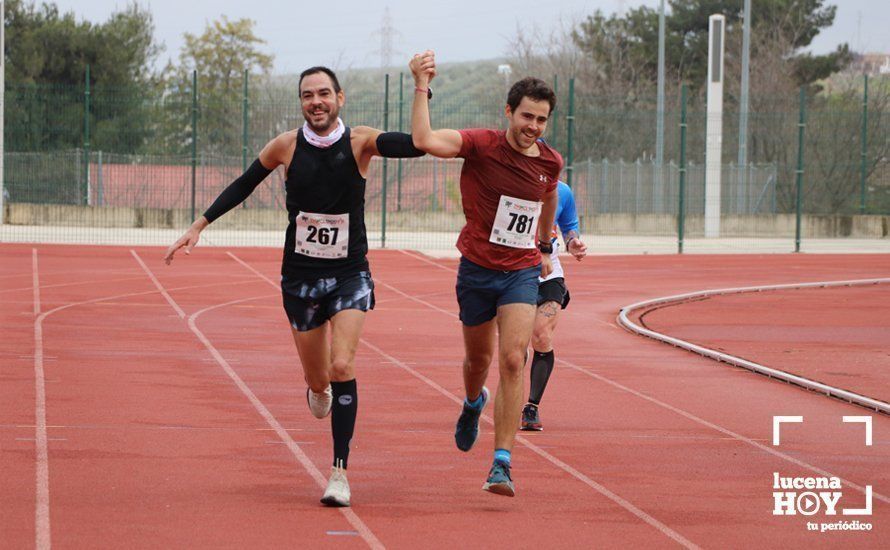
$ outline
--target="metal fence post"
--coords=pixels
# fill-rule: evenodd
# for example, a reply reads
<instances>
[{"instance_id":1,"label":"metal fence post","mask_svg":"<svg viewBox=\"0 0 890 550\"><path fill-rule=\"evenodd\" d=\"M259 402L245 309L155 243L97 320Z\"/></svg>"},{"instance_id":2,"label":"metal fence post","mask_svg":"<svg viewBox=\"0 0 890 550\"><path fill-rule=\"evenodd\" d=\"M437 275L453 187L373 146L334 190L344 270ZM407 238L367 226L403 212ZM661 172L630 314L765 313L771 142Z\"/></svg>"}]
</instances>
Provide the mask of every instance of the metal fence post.
<instances>
[{"instance_id":1,"label":"metal fence post","mask_svg":"<svg viewBox=\"0 0 890 550\"><path fill-rule=\"evenodd\" d=\"M795 252L800 252L801 236L802 191L804 167L803 163L804 155L804 142L806 99L806 90L805 86L800 86L800 100L798 131L798 158L796 174L796 210L795 233Z\"/></svg>"},{"instance_id":2,"label":"metal fence post","mask_svg":"<svg viewBox=\"0 0 890 550\"><path fill-rule=\"evenodd\" d=\"M5 118L5 106L6 102L5 91L5 2L0 2L0 227L5 223L5 210L6 206L5 197L7 190L5 183L5 143L4 138L6 125Z\"/></svg>"},{"instance_id":3,"label":"metal fence post","mask_svg":"<svg viewBox=\"0 0 890 550\"><path fill-rule=\"evenodd\" d=\"M103 206L104 200L103 173L102 175L103 156L102 152L100 149L97 153L97 195L96 206Z\"/></svg>"},{"instance_id":4,"label":"metal fence post","mask_svg":"<svg viewBox=\"0 0 890 550\"><path fill-rule=\"evenodd\" d=\"M551 136L550 143L553 148L558 150L558 118L556 114L559 109L558 102L557 100L557 106L551 113L550 120L552 121ZM553 88L554 94L558 99L558 75L553 75Z\"/></svg>"},{"instance_id":5,"label":"metal fence post","mask_svg":"<svg viewBox=\"0 0 890 550\"><path fill-rule=\"evenodd\" d=\"M650 173L651 171L649 198L649 213L660 213L658 193L657 189L663 187L663 182L658 171L659 164L655 158L650 158Z\"/></svg>"},{"instance_id":6,"label":"metal fence post","mask_svg":"<svg viewBox=\"0 0 890 550\"><path fill-rule=\"evenodd\" d=\"M667 174L668 174L667 197L669 197L674 194L674 166L676 166L673 160L668 161ZM669 210L662 205L662 212L669 214L673 211L673 207ZM664 166L662 164L662 170L664 170Z\"/></svg>"},{"instance_id":7,"label":"metal fence post","mask_svg":"<svg viewBox=\"0 0 890 550\"><path fill-rule=\"evenodd\" d=\"M403 126L404 88L404 72L399 72L399 102L398 125L398 131L403 132ZM402 184L402 159L400 158L397 162L397 211L401 212Z\"/></svg>"},{"instance_id":8,"label":"metal fence post","mask_svg":"<svg viewBox=\"0 0 890 550\"><path fill-rule=\"evenodd\" d=\"M249 106L248 91L248 70L245 68L243 76L242 118L242 171L247 171L248 142L248 129L249 117L248 110Z\"/></svg>"},{"instance_id":9,"label":"metal fence post","mask_svg":"<svg viewBox=\"0 0 890 550\"><path fill-rule=\"evenodd\" d=\"M571 188L573 181L573 146L574 124L574 86L575 80L573 76L569 81L569 100L567 120L567 164L566 168L567 176L567 183Z\"/></svg>"},{"instance_id":10,"label":"metal fence post","mask_svg":"<svg viewBox=\"0 0 890 550\"><path fill-rule=\"evenodd\" d=\"M639 205L641 194L641 161L638 156L635 163L635 168L634 209L634 213L637 214L639 213Z\"/></svg>"},{"instance_id":11,"label":"metal fence post","mask_svg":"<svg viewBox=\"0 0 890 550\"><path fill-rule=\"evenodd\" d=\"M385 156L382 161L382 206L381 243L381 247L385 249L386 243L386 229L387 207L387 173L388 165ZM384 95L383 118L383 128L384 132L388 130L389 100L389 74L386 72L384 80Z\"/></svg>"},{"instance_id":12,"label":"metal fence post","mask_svg":"<svg viewBox=\"0 0 890 550\"><path fill-rule=\"evenodd\" d=\"M191 190L190 213L190 218L193 222L195 218L196 200L196 180L197 158L197 115L198 111L197 100L197 71L193 69L192 90L191 121Z\"/></svg>"},{"instance_id":13,"label":"metal fence post","mask_svg":"<svg viewBox=\"0 0 890 550\"><path fill-rule=\"evenodd\" d=\"M729 207L727 213L730 214L738 214L741 202L737 195L739 193L738 180L738 174L734 163L731 160L728 167L728 185ZM721 164L721 171L723 170L723 166ZM721 176L721 181L725 181L724 180Z\"/></svg>"},{"instance_id":14,"label":"metal fence post","mask_svg":"<svg viewBox=\"0 0 890 550\"><path fill-rule=\"evenodd\" d=\"M687 171L686 156L687 109L687 87L684 83L681 90L681 111L680 134L680 151L678 215L678 253L682 255L684 246L685 212L686 172Z\"/></svg>"},{"instance_id":15,"label":"metal fence post","mask_svg":"<svg viewBox=\"0 0 890 550\"><path fill-rule=\"evenodd\" d=\"M860 205L859 210L860 214L864 214L866 210L867 182L867 135L868 113L867 105L868 97L868 75L864 74L864 86L862 108L861 143L860 176Z\"/></svg>"},{"instance_id":16,"label":"metal fence post","mask_svg":"<svg viewBox=\"0 0 890 550\"><path fill-rule=\"evenodd\" d=\"M432 157L432 182L433 186L432 191L432 197L431 195L432 202L431 207L433 212L439 211L439 197L438 174L438 157Z\"/></svg>"},{"instance_id":17,"label":"metal fence post","mask_svg":"<svg viewBox=\"0 0 890 550\"><path fill-rule=\"evenodd\" d=\"M602 161L600 192L600 206L599 213L612 212L611 201L611 195L608 194L608 183L609 161L605 157Z\"/></svg>"},{"instance_id":18,"label":"metal fence post","mask_svg":"<svg viewBox=\"0 0 890 550\"><path fill-rule=\"evenodd\" d=\"M618 176L618 207L617 211L621 213L629 213L630 208L626 207L627 197L624 187L624 173L625 171L623 158L619 157L617 170Z\"/></svg>"},{"instance_id":19,"label":"metal fence post","mask_svg":"<svg viewBox=\"0 0 890 550\"><path fill-rule=\"evenodd\" d=\"M83 194L83 204L89 204L90 154L90 120L91 100L90 77L90 65L87 63L85 71L84 106L84 168L82 192Z\"/></svg>"}]
</instances>

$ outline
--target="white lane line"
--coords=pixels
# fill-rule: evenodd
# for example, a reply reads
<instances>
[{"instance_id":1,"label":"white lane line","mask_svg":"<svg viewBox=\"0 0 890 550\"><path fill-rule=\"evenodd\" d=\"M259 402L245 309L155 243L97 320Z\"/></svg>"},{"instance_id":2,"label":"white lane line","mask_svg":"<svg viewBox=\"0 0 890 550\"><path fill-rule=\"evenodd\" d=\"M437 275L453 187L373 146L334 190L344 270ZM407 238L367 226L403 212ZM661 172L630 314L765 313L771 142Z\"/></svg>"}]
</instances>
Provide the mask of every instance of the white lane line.
<instances>
[{"instance_id":1,"label":"white lane line","mask_svg":"<svg viewBox=\"0 0 890 550\"><path fill-rule=\"evenodd\" d=\"M636 506L632 503L548 452L521 435L517 434L515 440L557 467L596 491L671 539L688 548L698 548L696 545L666 525ZM461 404L463 400L446 389L401 361L366 341L361 342L410 374L423 381L456 403ZM379 283L405 296L447 315L457 318L457 314L442 309L421 299L413 297L388 284L378 280ZM493 426L495 421L487 415L483 414L482 419Z\"/></svg>"},{"instance_id":2,"label":"white lane line","mask_svg":"<svg viewBox=\"0 0 890 550\"><path fill-rule=\"evenodd\" d=\"M133 249L130 249L130 253L136 260L147 274L155 286L165 299L173 308L181 319L185 318L186 314L167 292L155 276L139 256Z\"/></svg>"},{"instance_id":3,"label":"white lane line","mask_svg":"<svg viewBox=\"0 0 890 550\"><path fill-rule=\"evenodd\" d=\"M713 296L780 290L789 290L848 286L860 286L890 283L890 278L875 279L798 283L707 290L646 300L621 308L617 320L619 324L630 331L701 355L717 361L726 363L790 383L870 409L890 415L890 403L882 401L806 378L798 376L751 361L702 346L649 329L630 320L629 315L637 310L657 306L666 307L692 300L704 299Z\"/></svg>"},{"instance_id":4,"label":"white lane line","mask_svg":"<svg viewBox=\"0 0 890 550\"><path fill-rule=\"evenodd\" d=\"M47 426L46 419L45 364L43 333L43 321L48 317L60 311L77 306L130 297L155 294L157 290L129 293L65 304L41 313L41 307L37 249L32 249L32 284L34 291L34 313L36 317L34 327L35 410L36 472L35 517L35 545L38 550L48 550L51 546L49 476ZM194 285L170 290L183 290L191 288L205 288L212 285ZM212 286L242 284L238 283L219 283Z\"/></svg>"},{"instance_id":5,"label":"white lane line","mask_svg":"<svg viewBox=\"0 0 890 550\"><path fill-rule=\"evenodd\" d=\"M43 272L44 276L51 275L61 275L70 276L76 274L81 274L85 272L75 270L55 271L44 270ZM0 280L12 278L27 278L27 274L23 272L21 273L17 273L0 275ZM130 273L130 271L118 271L112 270L110 271L106 271L105 274L111 274ZM18 290L28 290L32 287L24 287ZM91 270L88 274L92 274Z\"/></svg>"},{"instance_id":6,"label":"white lane line","mask_svg":"<svg viewBox=\"0 0 890 550\"><path fill-rule=\"evenodd\" d=\"M690 541L677 532L622 497L568 464L549 453L523 436L517 434L516 441L557 467L596 491L674 541L687 548L699 548L696 544ZM404 370L432 387L447 398L459 405L463 400L438 384L367 341L362 340L363 344L385 357ZM494 422L492 418L484 414L480 417L487 423L493 426Z\"/></svg>"},{"instance_id":7,"label":"white lane line","mask_svg":"<svg viewBox=\"0 0 890 550\"><path fill-rule=\"evenodd\" d=\"M378 283L384 286L402 296L408 299L419 303L425 306L433 309L443 314L458 318L458 315L453 312L438 307L418 297L410 295L400 290L399 289L380 280L375 277L375 283Z\"/></svg>"},{"instance_id":8,"label":"white lane line","mask_svg":"<svg viewBox=\"0 0 890 550\"><path fill-rule=\"evenodd\" d=\"M48 288L58 288L83 285L96 285L95 281L90 281L74 282L45 285L41 288L47 289ZM32 290L31 286L25 287L1 290L0 289L0 294ZM118 282L132 280L142 280L142 275L137 277L131 277L106 280L102 282Z\"/></svg>"},{"instance_id":9,"label":"white lane line","mask_svg":"<svg viewBox=\"0 0 890 550\"><path fill-rule=\"evenodd\" d=\"M522 436L517 435L516 441L528 448L543 458L600 493L660 532L686 548L698 548L698 546L620 496L616 494L566 463L552 455ZM360 342L391 362L425 383L456 404L461 404L463 400L437 383L361 337ZM398 293L452 317L458 317L455 313L439 308L418 298L413 297L381 281L377 281ZM231 257L277 288L273 281L229 252ZM483 414L482 419L493 426L493 420L487 415Z\"/></svg>"},{"instance_id":10,"label":"white lane line","mask_svg":"<svg viewBox=\"0 0 890 550\"><path fill-rule=\"evenodd\" d=\"M36 317L34 327L34 336L35 354L34 359L35 381L35 418L36 474L35 539L35 545L38 550L48 550L51 546L50 517L49 511L50 505L48 465L48 444L46 413L45 375L43 360L43 333L42 322L47 314L41 314L41 306L38 259L38 253L36 247L32 251L32 261L34 306L33 310Z\"/></svg>"},{"instance_id":11,"label":"white lane line","mask_svg":"<svg viewBox=\"0 0 890 550\"><path fill-rule=\"evenodd\" d=\"M850 487L864 494L867 489L863 486L856 484L820 468L790 456L760 443L756 440L736 433L728 429L705 420L686 411L673 406L583 368L559 357L557 361L571 368L626 392L683 416L688 419L717 431L732 438L749 444L761 450L826 477L837 477ZM697 297L701 293L691 293L683 295L661 298L623 308L622 311L631 309L642 304L648 304L659 303L679 298ZM868 280L845 281L843 287L850 283L859 284L874 284L882 282L890 282L890 279L870 279ZM828 285L841 286L841 283L805 283L806 287L816 287ZM874 498L890 504L890 498L878 493L873 493ZM775 285L769 289L794 288L802 288L797 285ZM747 287L741 290L757 289L762 287ZM723 289L737 291L741 289Z\"/></svg>"},{"instance_id":12,"label":"white lane line","mask_svg":"<svg viewBox=\"0 0 890 550\"><path fill-rule=\"evenodd\" d=\"M421 255L411 253L405 250L400 250L400 252L412 258L429 264L441 269L451 272L455 272L455 270L447 266L442 265L427 258Z\"/></svg>"},{"instance_id":13,"label":"white lane line","mask_svg":"<svg viewBox=\"0 0 890 550\"><path fill-rule=\"evenodd\" d=\"M419 294L416 296L423 298L429 298L433 297L447 295L451 293L447 291L439 291L435 292L423 294ZM393 298L389 299L376 300L374 304L379 305L385 303L396 302L400 300L399 298Z\"/></svg>"},{"instance_id":14,"label":"white lane line","mask_svg":"<svg viewBox=\"0 0 890 550\"><path fill-rule=\"evenodd\" d=\"M35 316L40 315L41 309L40 288L38 266L38 255L37 250L35 247L32 251L32 279L33 301L33 312Z\"/></svg>"},{"instance_id":15,"label":"white lane line","mask_svg":"<svg viewBox=\"0 0 890 550\"><path fill-rule=\"evenodd\" d=\"M266 294L245 299L236 300L208 307L194 313L187 318L188 326L234 383L250 402L258 412L309 474L320 488L325 489L327 485L327 480L314 464L291 437L287 430L283 427L243 380L204 334L196 325L196 321L199 316L206 312L238 303L259 299L268 298L273 295ZM368 546L375 550L386 548L371 530L351 508L338 508L352 527L357 531ZM156 279L144 262L139 262L143 269L150 277ZM243 265L248 266L235 256L229 252L230 256ZM279 286L267 279L276 288L280 290ZM133 252L134 257L139 258L137 254Z\"/></svg>"},{"instance_id":16,"label":"white lane line","mask_svg":"<svg viewBox=\"0 0 890 550\"><path fill-rule=\"evenodd\" d=\"M814 472L823 477L837 477L846 485L864 494L865 488L818 467L781 452L756 440L742 435L703 419L693 414L635 390L563 359L559 358L557 362L602 382L633 395L709 428L717 431L734 439L748 444L781 459ZM890 498L878 493L873 493L874 497L886 503L890 503Z\"/></svg>"}]
</instances>

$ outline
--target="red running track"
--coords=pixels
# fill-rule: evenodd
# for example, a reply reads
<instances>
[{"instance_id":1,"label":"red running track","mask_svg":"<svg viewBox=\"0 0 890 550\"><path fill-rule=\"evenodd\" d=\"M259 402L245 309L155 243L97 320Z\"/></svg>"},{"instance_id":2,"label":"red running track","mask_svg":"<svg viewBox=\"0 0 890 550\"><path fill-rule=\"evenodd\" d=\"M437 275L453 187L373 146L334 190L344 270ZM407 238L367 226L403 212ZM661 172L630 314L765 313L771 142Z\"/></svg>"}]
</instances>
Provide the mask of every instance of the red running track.
<instances>
[{"instance_id":1,"label":"red running track","mask_svg":"<svg viewBox=\"0 0 890 550\"><path fill-rule=\"evenodd\" d=\"M768 291L760 293L713 296L706 299L657 308L642 315L641 319L647 328L712 349L737 356L796 375L886 402L890 402L890 284L880 284L873 288L860 286Z\"/></svg>"},{"instance_id":2,"label":"red running track","mask_svg":"<svg viewBox=\"0 0 890 550\"><path fill-rule=\"evenodd\" d=\"M306 409L302 377L276 289L280 251L201 249L165 268L160 249L1 245L0 280L4 337L0 342L0 538L7 547L311 547L449 548L454 547L832 547L883 548L890 545L890 418L725 365L625 332L613 322L619 307L645 299L709 288L883 277L890 273L890 259L882 256L681 256L596 257L566 266L573 299L555 336L558 364L541 408L546 431L522 436L513 455L518 498L504 499L479 490L491 459L492 433L488 423L476 448L466 455L454 449L452 431L462 387L459 370L462 349L453 292L455 262L390 251L371 253L379 306L369 317L358 354L360 414L350 462L354 508L328 510L317 503L331 455L328 422L314 420ZM839 508L862 508L867 484L873 488L871 516L773 516L773 473L788 477L835 475L844 480ZM806 525L856 520L872 525L871 531L813 532ZM773 415L803 415L805 422L783 427L781 446L771 445ZM843 424L844 415L872 416L873 446L864 446L863 425ZM835 331L828 341L844 347L846 331Z\"/></svg>"}]
</instances>

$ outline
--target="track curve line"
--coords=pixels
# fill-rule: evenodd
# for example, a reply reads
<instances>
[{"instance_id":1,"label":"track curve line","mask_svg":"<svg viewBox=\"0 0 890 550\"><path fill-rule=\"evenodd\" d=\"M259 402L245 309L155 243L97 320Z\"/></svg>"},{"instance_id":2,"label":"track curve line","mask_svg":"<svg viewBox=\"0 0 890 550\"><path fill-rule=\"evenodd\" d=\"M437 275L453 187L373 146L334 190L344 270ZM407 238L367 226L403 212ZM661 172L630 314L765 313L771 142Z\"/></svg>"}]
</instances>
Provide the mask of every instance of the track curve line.
<instances>
[{"instance_id":1,"label":"track curve line","mask_svg":"<svg viewBox=\"0 0 890 550\"><path fill-rule=\"evenodd\" d=\"M696 353L714 360L742 368L814 391L879 412L890 415L890 403L878 400L813 380L768 367L764 365L705 347L649 329L634 322L629 317L634 312L659 306L675 305L684 302L716 296L778 290L860 286L883 284L890 284L890 278L816 282L729 288L699 291L657 298L631 304L620 309L617 320L622 327L634 333L645 336Z\"/></svg>"}]
</instances>

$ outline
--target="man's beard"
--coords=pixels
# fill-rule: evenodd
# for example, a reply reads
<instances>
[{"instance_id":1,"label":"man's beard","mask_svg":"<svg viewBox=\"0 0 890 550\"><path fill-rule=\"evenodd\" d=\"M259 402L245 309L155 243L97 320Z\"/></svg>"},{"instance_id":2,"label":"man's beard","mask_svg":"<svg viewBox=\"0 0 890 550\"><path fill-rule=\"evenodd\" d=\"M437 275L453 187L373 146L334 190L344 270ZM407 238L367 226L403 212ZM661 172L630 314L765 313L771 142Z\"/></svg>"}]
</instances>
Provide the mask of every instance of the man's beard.
<instances>
[{"instance_id":1,"label":"man's beard","mask_svg":"<svg viewBox=\"0 0 890 550\"><path fill-rule=\"evenodd\" d=\"M321 134L329 130L336 125L339 114L339 109L324 113L328 116L323 126L318 126L313 123L311 115L307 117L304 112L304 119L311 129L317 134Z\"/></svg>"}]
</instances>

